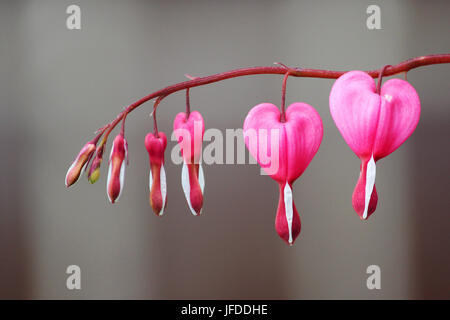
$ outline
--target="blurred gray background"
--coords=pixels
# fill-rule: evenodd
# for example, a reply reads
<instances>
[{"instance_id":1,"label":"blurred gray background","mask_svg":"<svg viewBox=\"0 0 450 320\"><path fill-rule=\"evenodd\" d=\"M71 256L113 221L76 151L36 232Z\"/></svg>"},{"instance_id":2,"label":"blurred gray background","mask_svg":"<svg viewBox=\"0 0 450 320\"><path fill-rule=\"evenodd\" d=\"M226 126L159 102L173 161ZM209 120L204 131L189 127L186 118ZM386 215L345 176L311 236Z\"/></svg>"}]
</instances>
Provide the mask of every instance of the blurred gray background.
<instances>
[{"instance_id":1,"label":"blurred gray background","mask_svg":"<svg viewBox=\"0 0 450 320\"><path fill-rule=\"evenodd\" d=\"M316 157L294 187L294 198L302 220L302 233L292 248L279 239L274 227L279 188L268 176L261 176L257 165L205 165L206 186L203 216L194 218L188 209L180 183L181 166L167 163L169 198L165 217L155 217L148 203L148 157L142 141L152 127L149 117L151 104L144 105L129 116L126 134L129 142L130 159L123 196L115 206L108 203L105 191L105 164L100 181L91 186L84 178L67 191L63 182L67 167L94 130L111 120L126 105L159 88L185 80L183 73L201 76L246 66L269 65L278 60L290 66L344 70L377 68L420 55L450 52L450 2L446 1L58 1L0 1L0 9L0 137L2 149L0 160L0 298L65 299L139 298L262 299L364 299L450 298L449 148L450 65L428 66L409 72L408 79L421 96L422 114L417 130L402 147L377 165L378 209L368 222L362 222L351 208L351 195L359 173L359 162L339 134L329 114L328 95L334 80L293 78L288 81L287 102L302 101L315 106L324 121L324 139ZM191 105L203 114L207 128L240 128L249 109L260 102L280 103L281 75L262 75L229 80L191 90ZM160 131L171 132L174 115L184 109L184 92L165 98L158 111ZM74 263L82 267L82 290L66 290L66 267ZM366 28L366 7L371 4L381 5L382 29L371 31ZM66 29L66 7L72 3L81 6L82 30ZM373 264L381 266L381 290L366 289L366 267Z\"/></svg>"}]
</instances>

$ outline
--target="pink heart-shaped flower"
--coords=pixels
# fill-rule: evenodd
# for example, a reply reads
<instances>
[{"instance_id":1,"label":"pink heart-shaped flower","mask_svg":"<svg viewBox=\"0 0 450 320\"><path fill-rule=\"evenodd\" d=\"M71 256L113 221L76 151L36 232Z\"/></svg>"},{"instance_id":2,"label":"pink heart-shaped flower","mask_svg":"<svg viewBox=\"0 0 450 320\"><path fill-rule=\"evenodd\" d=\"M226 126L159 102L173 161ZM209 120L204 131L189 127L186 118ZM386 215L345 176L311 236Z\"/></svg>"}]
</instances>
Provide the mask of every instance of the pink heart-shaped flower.
<instances>
[{"instance_id":1,"label":"pink heart-shaped flower","mask_svg":"<svg viewBox=\"0 0 450 320\"><path fill-rule=\"evenodd\" d=\"M360 71L352 71L346 73L336 80L330 92L330 108L331 114L341 134L349 146L361 160L361 173L353 194L352 201L354 209L362 219L366 219L375 211L378 197L375 186L376 167L375 163L397 149L412 133L416 127L420 116L420 102L417 92L408 82L400 79L392 79L386 82L381 88L380 93L376 92L375 82L367 73Z\"/></svg>"},{"instance_id":2,"label":"pink heart-shaped flower","mask_svg":"<svg viewBox=\"0 0 450 320\"><path fill-rule=\"evenodd\" d=\"M246 118L243 126L245 143L251 154L270 177L278 182L280 189L280 194L276 220L276 229L281 238L291 245L300 233L301 225L299 216L292 198L292 186L295 180L303 173L318 150L323 136L323 126L320 116L313 107L304 103L293 103L286 110L286 121L281 123L281 113L275 105L268 103L262 103L251 109Z\"/></svg>"}]
</instances>

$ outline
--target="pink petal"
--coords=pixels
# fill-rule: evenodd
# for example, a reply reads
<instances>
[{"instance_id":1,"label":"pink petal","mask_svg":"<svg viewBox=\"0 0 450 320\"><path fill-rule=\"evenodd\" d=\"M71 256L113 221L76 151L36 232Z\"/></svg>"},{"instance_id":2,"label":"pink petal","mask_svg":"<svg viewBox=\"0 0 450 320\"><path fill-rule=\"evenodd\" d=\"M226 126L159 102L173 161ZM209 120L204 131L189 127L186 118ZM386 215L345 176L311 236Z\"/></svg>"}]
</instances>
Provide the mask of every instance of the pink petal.
<instances>
[{"instance_id":1,"label":"pink petal","mask_svg":"<svg viewBox=\"0 0 450 320\"><path fill-rule=\"evenodd\" d=\"M361 71L350 71L341 76L334 84L330 93L330 110L332 117L344 139L355 154L360 157L369 159L371 157L377 129L380 103L381 103L380 96L374 92L376 89L374 80L366 73Z\"/></svg>"}]
</instances>

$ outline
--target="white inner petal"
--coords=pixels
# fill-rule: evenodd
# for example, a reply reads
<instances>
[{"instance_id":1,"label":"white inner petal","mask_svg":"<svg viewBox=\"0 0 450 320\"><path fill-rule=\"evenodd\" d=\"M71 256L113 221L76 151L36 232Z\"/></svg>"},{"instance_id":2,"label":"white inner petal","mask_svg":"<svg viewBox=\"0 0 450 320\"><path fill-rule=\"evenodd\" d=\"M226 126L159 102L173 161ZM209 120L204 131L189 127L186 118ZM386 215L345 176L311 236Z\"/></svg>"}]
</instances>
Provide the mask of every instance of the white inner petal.
<instances>
[{"instance_id":1,"label":"white inner petal","mask_svg":"<svg viewBox=\"0 0 450 320\"><path fill-rule=\"evenodd\" d=\"M189 207L191 211L194 216L197 216L197 212L192 208L190 197L190 187L189 174L186 162L183 160L182 172L181 179L183 190Z\"/></svg>"},{"instance_id":2,"label":"white inner petal","mask_svg":"<svg viewBox=\"0 0 450 320\"><path fill-rule=\"evenodd\" d=\"M202 193L203 195L205 183L204 175L203 171L202 166L203 165L199 164L199 182Z\"/></svg>"},{"instance_id":3,"label":"white inner petal","mask_svg":"<svg viewBox=\"0 0 450 320\"><path fill-rule=\"evenodd\" d=\"M78 161L78 157L79 159L78 155L77 157L73 162L69 168L66 174L65 181L66 188L68 185L68 181L67 181L69 174L75 166Z\"/></svg>"},{"instance_id":4,"label":"white inner petal","mask_svg":"<svg viewBox=\"0 0 450 320\"><path fill-rule=\"evenodd\" d=\"M373 156L373 154L367 165L366 175L365 196L365 206L363 214L363 219L367 219L368 212L368 208L373 190L375 182L376 174L376 165Z\"/></svg>"},{"instance_id":5,"label":"white inner petal","mask_svg":"<svg viewBox=\"0 0 450 320\"><path fill-rule=\"evenodd\" d=\"M153 181L152 176L152 171L150 167L149 178L149 190L151 193Z\"/></svg>"},{"instance_id":6,"label":"white inner petal","mask_svg":"<svg viewBox=\"0 0 450 320\"><path fill-rule=\"evenodd\" d=\"M126 139L124 139L124 144L125 154L126 164L128 165L129 160L128 157L128 144Z\"/></svg>"},{"instance_id":7,"label":"white inner petal","mask_svg":"<svg viewBox=\"0 0 450 320\"><path fill-rule=\"evenodd\" d=\"M285 211L286 219L288 224L289 236L289 242L291 245L293 241L292 236L292 231L293 213L293 209L292 190L287 182L284 188L284 199Z\"/></svg>"},{"instance_id":8,"label":"white inner petal","mask_svg":"<svg viewBox=\"0 0 450 320\"><path fill-rule=\"evenodd\" d=\"M160 171L160 184L162 200L162 207L160 212L159 213L160 216L162 216L164 212L165 205L167 192L166 176L165 172L164 165L162 165Z\"/></svg>"},{"instance_id":9,"label":"white inner petal","mask_svg":"<svg viewBox=\"0 0 450 320\"><path fill-rule=\"evenodd\" d=\"M120 191L118 196L116 200L116 202L118 201L122 193L124 185L125 173L126 162L127 161L123 160L121 165L120 174Z\"/></svg>"},{"instance_id":10,"label":"white inner petal","mask_svg":"<svg viewBox=\"0 0 450 320\"><path fill-rule=\"evenodd\" d=\"M109 165L108 172L106 188L108 198L111 203L112 203L112 200L109 194L108 186L109 186L111 176L112 168L111 162Z\"/></svg>"}]
</instances>

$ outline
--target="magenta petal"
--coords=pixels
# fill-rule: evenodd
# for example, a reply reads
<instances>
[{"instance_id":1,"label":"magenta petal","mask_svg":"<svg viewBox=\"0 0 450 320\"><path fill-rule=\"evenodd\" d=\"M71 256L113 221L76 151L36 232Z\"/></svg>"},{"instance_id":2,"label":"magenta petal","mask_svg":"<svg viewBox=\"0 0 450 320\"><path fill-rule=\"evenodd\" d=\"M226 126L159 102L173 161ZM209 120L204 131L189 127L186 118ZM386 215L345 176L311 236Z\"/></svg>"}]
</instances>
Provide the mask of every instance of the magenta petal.
<instances>
[{"instance_id":1,"label":"magenta petal","mask_svg":"<svg viewBox=\"0 0 450 320\"><path fill-rule=\"evenodd\" d=\"M381 89L381 109L374 149L374 159L378 160L388 155L397 149L410 136L417 126L420 116L420 102L419 97L415 89L406 81L399 79L391 79L384 84Z\"/></svg>"},{"instance_id":2,"label":"magenta petal","mask_svg":"<svg viewBox=\"0 0 450 320\"><path fill-rule=\"evenodd\" d=\"M286 109L286 118L285 129L288 145L287 151L288 165L288 172L287 181L293 183L305 170L319 149L323 135L323 125L320 116L312 106L304 103L293 103Z\"/></svg>"},{"instance_id":3,"label":"magenta petal","mask_svg":"<svg viewBox=\"0 0 450 320\"><path fill-rule=\"evenodd\" d=\"M354 153L361 157L369 159L372 154L373 147L376 135L380 102L380 96L375 93L376 87L373 79L367 73L360 71L352 71L346 73L335 82L330 93L330 111L333 119L342 136Z\"/></svg>"},{"instance_id":4,"label":"magenta petal","mask_svg":"<svg viewBox=\"0 0 450 320\"><path fill-rule=\"evenodd\" d=\"M244 129L245 143L251 154L273 179L279 182L289 181L291 183L297 179L305 170L318 150L323 136L323 127L321 119L319 115L315 109L309 105L304 103L294 103L289 106L286 111L286 123L280 122L280 111L275 105L268 103L264 103L258 105L251 109L244 122Z\"/></svg>"}]
</instances>

